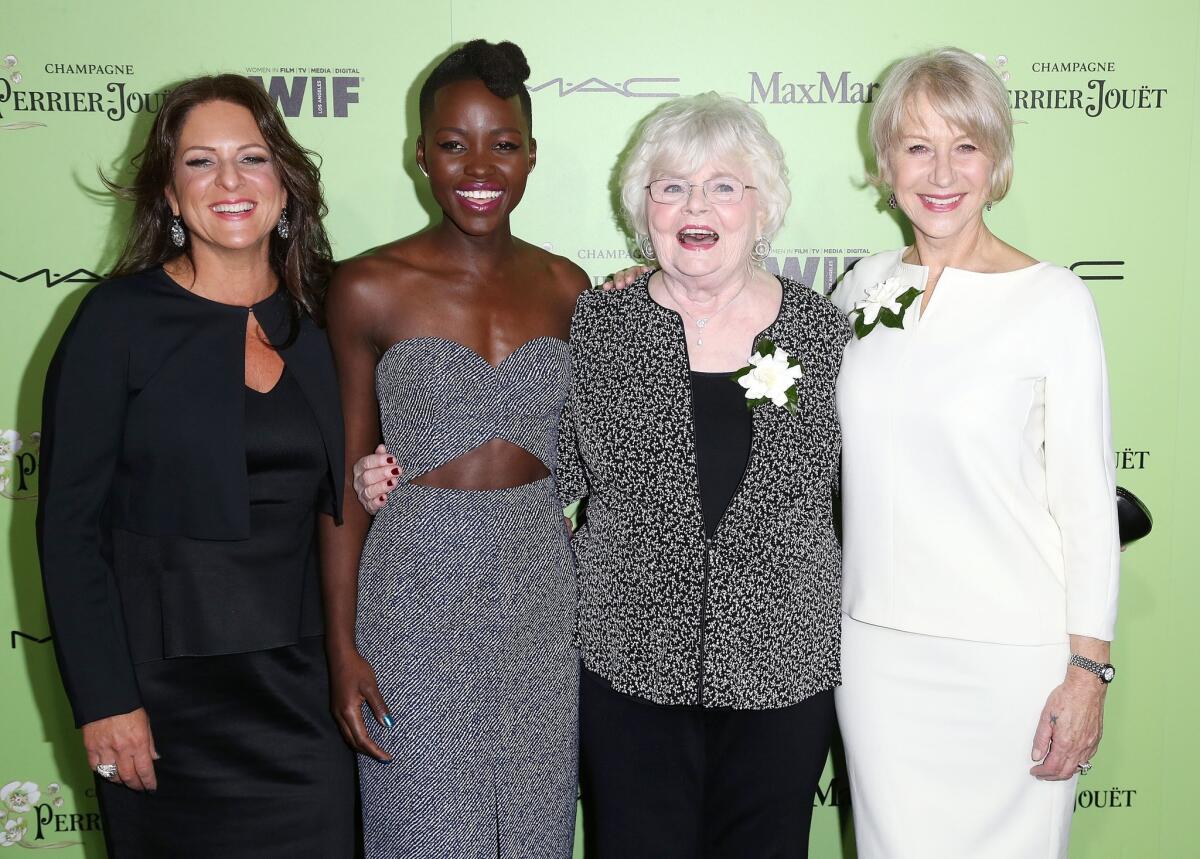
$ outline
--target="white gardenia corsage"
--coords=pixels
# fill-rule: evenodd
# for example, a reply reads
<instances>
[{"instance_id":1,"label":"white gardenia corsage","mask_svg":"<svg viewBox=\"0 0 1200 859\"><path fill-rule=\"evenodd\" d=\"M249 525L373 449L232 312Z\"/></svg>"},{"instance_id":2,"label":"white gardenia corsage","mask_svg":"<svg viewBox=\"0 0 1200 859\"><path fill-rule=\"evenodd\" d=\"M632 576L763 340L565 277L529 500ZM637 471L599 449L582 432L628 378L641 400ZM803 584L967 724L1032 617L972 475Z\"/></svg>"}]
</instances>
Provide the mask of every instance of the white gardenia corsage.
<instances>
[{"instance_id":1,"label":"white gardenia corsage","mask_svg":"<svg viewBox=\"0 0 1200 859\"><path fill-rule=\"evenodd\" d=\"M769 339L762 339L749 359L749 365L731 374L731 378L746 389L747 408L751 410L769 401L793 414L797 414L797 380L803 376L801 362L791 356Z\"/></svg>"},{"instance_id":2,"label":"white gardenia corsage","mask_svg":"<svg viewBox=\"0 0 1200 859\"><path fill-rule=\"evenodd\" d=\"M894 276L867 289L864 298L856 303L850 315L853 320L854 333L859 340L865 337L880 323L889 328L902 328L905 314L915 298L924 291L907 286L898 277Z\"/></svg>"}]
</instances>

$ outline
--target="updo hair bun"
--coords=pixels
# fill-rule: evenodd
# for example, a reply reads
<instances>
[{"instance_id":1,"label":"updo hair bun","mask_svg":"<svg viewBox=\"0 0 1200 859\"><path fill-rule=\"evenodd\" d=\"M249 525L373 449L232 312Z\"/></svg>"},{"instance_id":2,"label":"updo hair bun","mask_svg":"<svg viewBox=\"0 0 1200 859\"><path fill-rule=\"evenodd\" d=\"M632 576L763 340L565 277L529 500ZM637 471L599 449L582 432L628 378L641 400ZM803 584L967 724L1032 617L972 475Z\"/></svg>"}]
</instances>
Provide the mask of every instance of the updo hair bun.
<instances>
[{"instance_id":1,"label":"updo hair bun","mask_svg":"<svg viewBox=\"0 0 1200 859\"><path fill-rule=\"evenodd\" d=\"M432 109L434 95L438 89L449 84L466 80L480 80L492 94L504 100L517 96L532 132L531 98L525 83L530 76L530 68L522 48L511 42L492 43L482 39L476 39L466 43L446 56L430 73L422 85L419 96L420 117L423 124Z\"/></svg>"},{"instance_id":2,"label":"updo hair bun","mask_svg":"<svg viewBox=\"0 0 1200 859\"><path fill-rule=\"evenodd\" d=\"M482 39L476 39L465 44L462 49L464 56L464 65L478 76L492 93L498 97L506 99L518 94L523 88L530 75L530 68L523 52L516 44L506 41L494 45Z\"/></svg>"}]
</instances>

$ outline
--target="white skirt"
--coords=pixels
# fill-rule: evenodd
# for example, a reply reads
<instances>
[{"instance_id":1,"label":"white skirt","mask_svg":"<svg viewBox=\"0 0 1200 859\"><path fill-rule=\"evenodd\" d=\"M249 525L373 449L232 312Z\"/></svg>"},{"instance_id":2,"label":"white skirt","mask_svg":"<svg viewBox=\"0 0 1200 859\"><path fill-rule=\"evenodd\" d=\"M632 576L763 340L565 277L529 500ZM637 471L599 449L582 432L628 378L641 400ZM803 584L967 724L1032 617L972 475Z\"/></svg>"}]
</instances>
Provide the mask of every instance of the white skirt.
<instances>
[{"instance_id":1,"label":"white skirt","mask_svg":"<svg viewBox=\"0 0 1200 859\"><path fill-rule=\"evenodd\" d=\"M1048 694L1065 679L1070 643L1039 646L1015 646L928 636L865 624L844 615L842 639L843 685L836 690L837 714L847 756L858 857L866 859L1030 859L1066 857L1076 780L1042 782L1029 774L1034 733Z\"/></svg>"}]
</instances>

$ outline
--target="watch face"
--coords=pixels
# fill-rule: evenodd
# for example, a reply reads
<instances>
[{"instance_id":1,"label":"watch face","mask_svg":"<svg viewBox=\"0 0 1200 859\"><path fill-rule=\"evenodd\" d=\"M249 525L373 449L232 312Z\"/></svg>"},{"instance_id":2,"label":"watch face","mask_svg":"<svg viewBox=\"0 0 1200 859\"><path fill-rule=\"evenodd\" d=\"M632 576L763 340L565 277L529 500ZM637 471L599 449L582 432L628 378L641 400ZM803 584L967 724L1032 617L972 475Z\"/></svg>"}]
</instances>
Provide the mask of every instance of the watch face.
<instances>
[{"instance_id":1,"label":"watch face","mask_svg":"<svg viewBox=\"0 0 1200 859\"><path fill-rule=\"evenodd\" d=\"M1101 677L1106 683L1111 682L1115 676L1115 668L1110 665L1103 666Z\"/></svg>"}]
</instances>

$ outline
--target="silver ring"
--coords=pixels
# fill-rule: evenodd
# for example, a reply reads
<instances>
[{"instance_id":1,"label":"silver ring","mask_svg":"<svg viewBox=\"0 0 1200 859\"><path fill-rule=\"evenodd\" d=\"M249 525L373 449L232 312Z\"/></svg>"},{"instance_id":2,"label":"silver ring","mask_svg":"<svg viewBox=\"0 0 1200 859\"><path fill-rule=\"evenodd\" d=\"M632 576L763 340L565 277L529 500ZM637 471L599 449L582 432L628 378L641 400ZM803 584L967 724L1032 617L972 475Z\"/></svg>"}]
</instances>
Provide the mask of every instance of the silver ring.
<instances>
[{"instance_id":1,"label":"silver ring","mask_svg":"<svg viewBox=\"0 0 1200 859\"><path fill-rule=\"evenodd\" d=\"M98 775L107 780L111 780L117 776L118 770L116 764L100 764L95 767L95 771Z\"/></svg>"},{"instance_id":2,"label":"silver ring","mask_svg":"<svg viewBox=\"0 0 1200 859\"><path fill-rule=\"evenodd\" d=\"M1092 769L1093 765L1090 761L1083 761L1077 765L1081 775L1087 775L1090 770Z\"/></svg>"}]
</instances>

